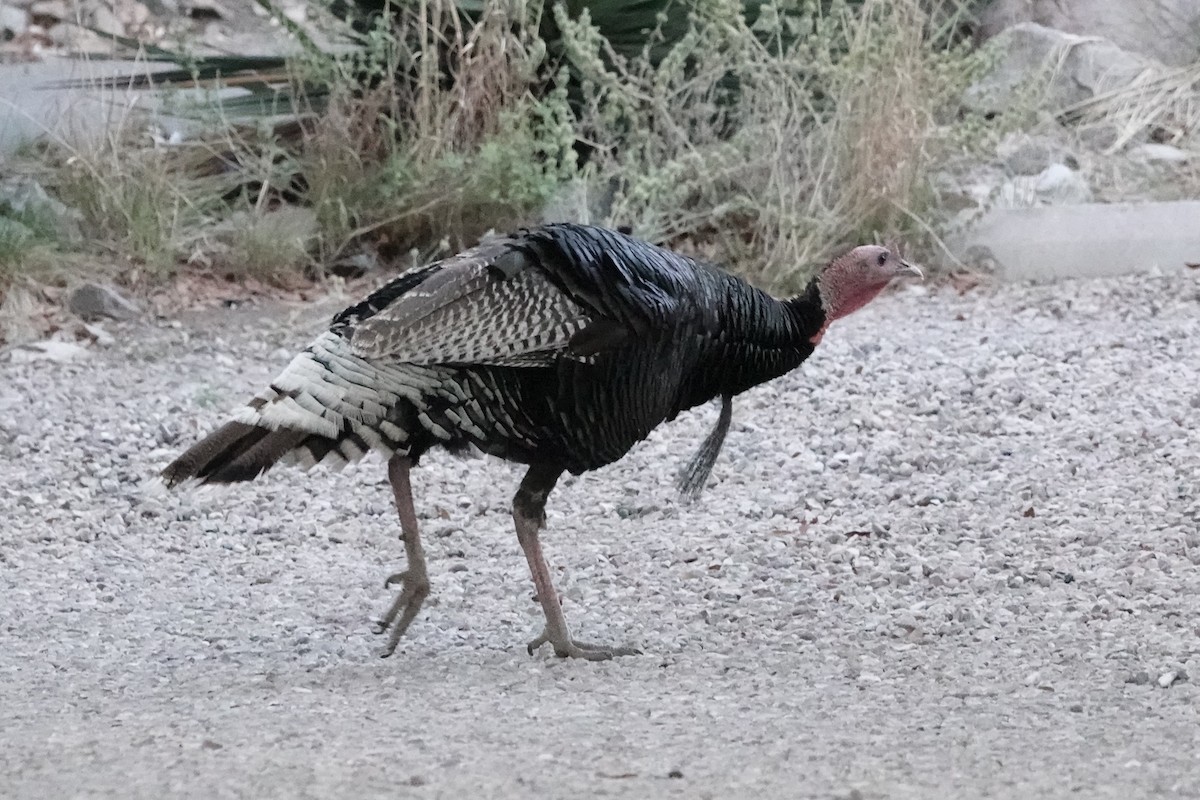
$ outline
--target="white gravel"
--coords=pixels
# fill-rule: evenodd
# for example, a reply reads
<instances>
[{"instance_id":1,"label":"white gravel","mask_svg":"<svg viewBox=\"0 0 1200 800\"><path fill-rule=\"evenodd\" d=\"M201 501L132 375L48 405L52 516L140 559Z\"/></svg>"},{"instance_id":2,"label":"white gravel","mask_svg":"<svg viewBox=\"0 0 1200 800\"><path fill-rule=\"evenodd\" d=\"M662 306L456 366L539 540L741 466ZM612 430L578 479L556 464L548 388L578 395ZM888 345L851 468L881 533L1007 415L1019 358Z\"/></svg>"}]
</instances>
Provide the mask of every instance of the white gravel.
<instances>
[{"instance_id":1,"label":"white gravel","mask_svg":"<svg viewBox=\"0 0 1200 800\"><path fill-rule=\"evenodd\" d=\"M977 290L904 288L838 325L801 371L737 399L727 447L699 504L679 506L671 484L716 415L711 407L666 426L619 464L565 483L551 496L546 544L577 636L640 645L646 655L593 665L523 652L542 620L507 511L518 468L492 460L430 457L414 478L435 593L393 659L382 660L369 623L390 601L381 578L401 565L402 549L382 464L374 458L341 474L280 470L249 486L168 495L151 478L171 457L269 379L333 309L265 307L187 317L181 325L109 324L117 342L62 363L21 351L0 359L0 797L246 797L1115 798L1200 797L1200 275Z\"/></svg>"}]
</instances>

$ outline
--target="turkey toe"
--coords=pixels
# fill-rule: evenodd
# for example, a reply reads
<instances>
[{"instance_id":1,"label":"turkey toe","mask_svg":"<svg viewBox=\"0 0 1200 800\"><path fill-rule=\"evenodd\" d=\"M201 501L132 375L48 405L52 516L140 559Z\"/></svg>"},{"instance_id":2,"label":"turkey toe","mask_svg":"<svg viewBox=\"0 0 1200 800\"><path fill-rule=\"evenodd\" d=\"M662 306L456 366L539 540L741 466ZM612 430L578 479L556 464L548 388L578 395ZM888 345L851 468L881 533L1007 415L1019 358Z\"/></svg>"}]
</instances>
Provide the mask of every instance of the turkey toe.
<instances>
[{"instance_id":1,"label":"turkey toe","mask_svg":"<svg viewBox=\"0 0 1200 800\"><path fill-rule=\"evenodd\" d=\"M609 660L615 657L635 655L641 655L642 651L638 648L621 646L611 646L574 640L569 638L559 641L552 641L548 632L545 628L542 633L527 645L527 651L531 655L544 644L551 644L556 655L560 658L578 658L590 661L598 661Z\"/></svg>"}]
</instances>

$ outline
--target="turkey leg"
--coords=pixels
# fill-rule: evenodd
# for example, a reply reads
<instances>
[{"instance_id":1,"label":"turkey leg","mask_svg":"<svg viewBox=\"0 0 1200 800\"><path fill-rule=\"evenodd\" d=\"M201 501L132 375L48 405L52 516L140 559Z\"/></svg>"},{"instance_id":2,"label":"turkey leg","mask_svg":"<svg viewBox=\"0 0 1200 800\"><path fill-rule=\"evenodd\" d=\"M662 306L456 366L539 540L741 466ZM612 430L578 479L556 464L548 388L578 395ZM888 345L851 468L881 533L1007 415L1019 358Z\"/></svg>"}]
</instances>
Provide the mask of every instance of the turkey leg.
<instances>
[{"instance_id":1,"label":"turkey leg","mask_svg":"<svg viewBox=\"0 0 1200 800\"><path fill-rule=\"evenodd\" d=\"M526 646L530 655L543 644L550 643L556 655L563 658L572 657L590 660L607 660L615 656L640 654L638 649L623 647L611 647L575 641L571 638L558 595L553 586L551 574L540 545L539 532L545 522L545 506L548 495L562 473L562 468L534 464L527 472L516 493L513 503L513 516L518 539L529 565L539 601L542 606L546 620L543 632Z\"/></svg>"},{"instance_id":2,"label":"turkey leg","mask_svg":"<svg viewBox=\"0 0 1200 800\"><path fill-rule=\"evenodd\" d=\"M411 459L394 454L388 462L388 473L401 525L401 536L406 552L406 570L390 575L385 581L385 590L397 583L402 584L402 589L382 619L377 622L376 633L381 634L390 628L391 632L388 643L381 656L385 658L393 654L400 639L418 613L430 590L424 553L420 540L410 481Z\"/></svg>"}]
</instances>

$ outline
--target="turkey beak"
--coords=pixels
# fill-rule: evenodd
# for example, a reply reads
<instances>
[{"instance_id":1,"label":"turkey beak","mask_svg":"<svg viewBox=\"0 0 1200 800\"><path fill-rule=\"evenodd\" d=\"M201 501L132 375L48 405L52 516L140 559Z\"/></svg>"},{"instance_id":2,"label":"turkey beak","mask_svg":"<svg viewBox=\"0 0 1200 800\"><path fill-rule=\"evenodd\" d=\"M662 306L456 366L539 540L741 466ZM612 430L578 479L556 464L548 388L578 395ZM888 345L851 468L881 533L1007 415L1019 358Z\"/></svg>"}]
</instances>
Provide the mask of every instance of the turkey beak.
<instances>
[{"instance_id":1,"label":"turkey beak","mask_svg":"<svg viewBox=\"0 0 1200 800\"><path fill-rule=\"evenodd\" d=\"M897 276L908 276L923 280L924 274L920 268L904 260L900 260L900 266L896 273Z\"/></svg>"}]
</instances>

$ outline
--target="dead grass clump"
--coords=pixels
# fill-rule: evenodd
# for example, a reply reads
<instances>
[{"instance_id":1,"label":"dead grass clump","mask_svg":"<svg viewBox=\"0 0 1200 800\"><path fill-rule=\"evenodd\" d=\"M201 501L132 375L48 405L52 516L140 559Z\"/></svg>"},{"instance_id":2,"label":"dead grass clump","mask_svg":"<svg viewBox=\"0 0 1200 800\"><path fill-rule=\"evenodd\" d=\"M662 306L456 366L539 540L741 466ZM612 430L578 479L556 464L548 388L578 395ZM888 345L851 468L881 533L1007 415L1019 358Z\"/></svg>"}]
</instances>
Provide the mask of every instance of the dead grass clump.
<instances>
[{"instance_id":1,"label":"dead grass clump","mask_svg":"<svg viewBox=\"0 0 1200 800\"><path fill-rule=\"evenodd\" d=\"M223 248L214 248L213 269L229 277L249 278L280 285L288 283L291 277L314 273L313 242L316 235L315 217L309 209L293 206L282 206L272 211L241 211L220 225Z\"/></svg>"},{"instance_id":2,"label":"dead grass clump","mask_svg":"<svg viewBox=\"0 0 1200 800\"><path fill-rule=\"evenodd\" d=\"M1084 129L1090 126L1101 125L1115 129L1116 135L1105 152L1110 155L1139 139L1147 138L1156 143L1186 146L1189 142L1194 143L1200 126L1200 63L1180 68L1155 67L1146 70L1127 85L1101 94L1063 110L1059 115Z\"/></svg>"},{"instance_id":3,"label":"dead grass clump","mask_svg":"<svg viewBox=\"0 0 1200 800\"><path fill-rule=\"evenodd\" d=\"M156 127L153 112L114 102L109 105L125 109L122 116L107 120L100 136L94 130L75 135L68 132L51 133L43 149L39 176L53 196L77 213L86 236L78 249L102 253L127 265L122 278L125 284L156 283L173 274L183 263L209 265L230 248L216 230L261 217L281 204L281 196L295 179L296 166L273 123L233 124L222 115L219 103L210 108L206 120L197 120L195 131L185 137L165 138ZM308 265L312 259L296 256L292 231L280 229L281 238L273 243L266 238L278 226L245 224L238 228L242 241L259 243L251 249L271 265L267 271L275 273L282 262Z\"/></svg>"},{"instance_id":4,"label":"dead grass clump","mask_svg":"<svg viewBox=\"0 0 1200 800\"><path fill-rule=\"evenodd\" d=\"M172 180L161 153L123 148L115 148L105 153L68 156L57 176L56 193L66 204L81 211L91 230L100 234L102 244L132 257L153 272L170 271L177 251L174 246L184 230L186 213L195 203Z\"/></svg>"}]
</instances>

